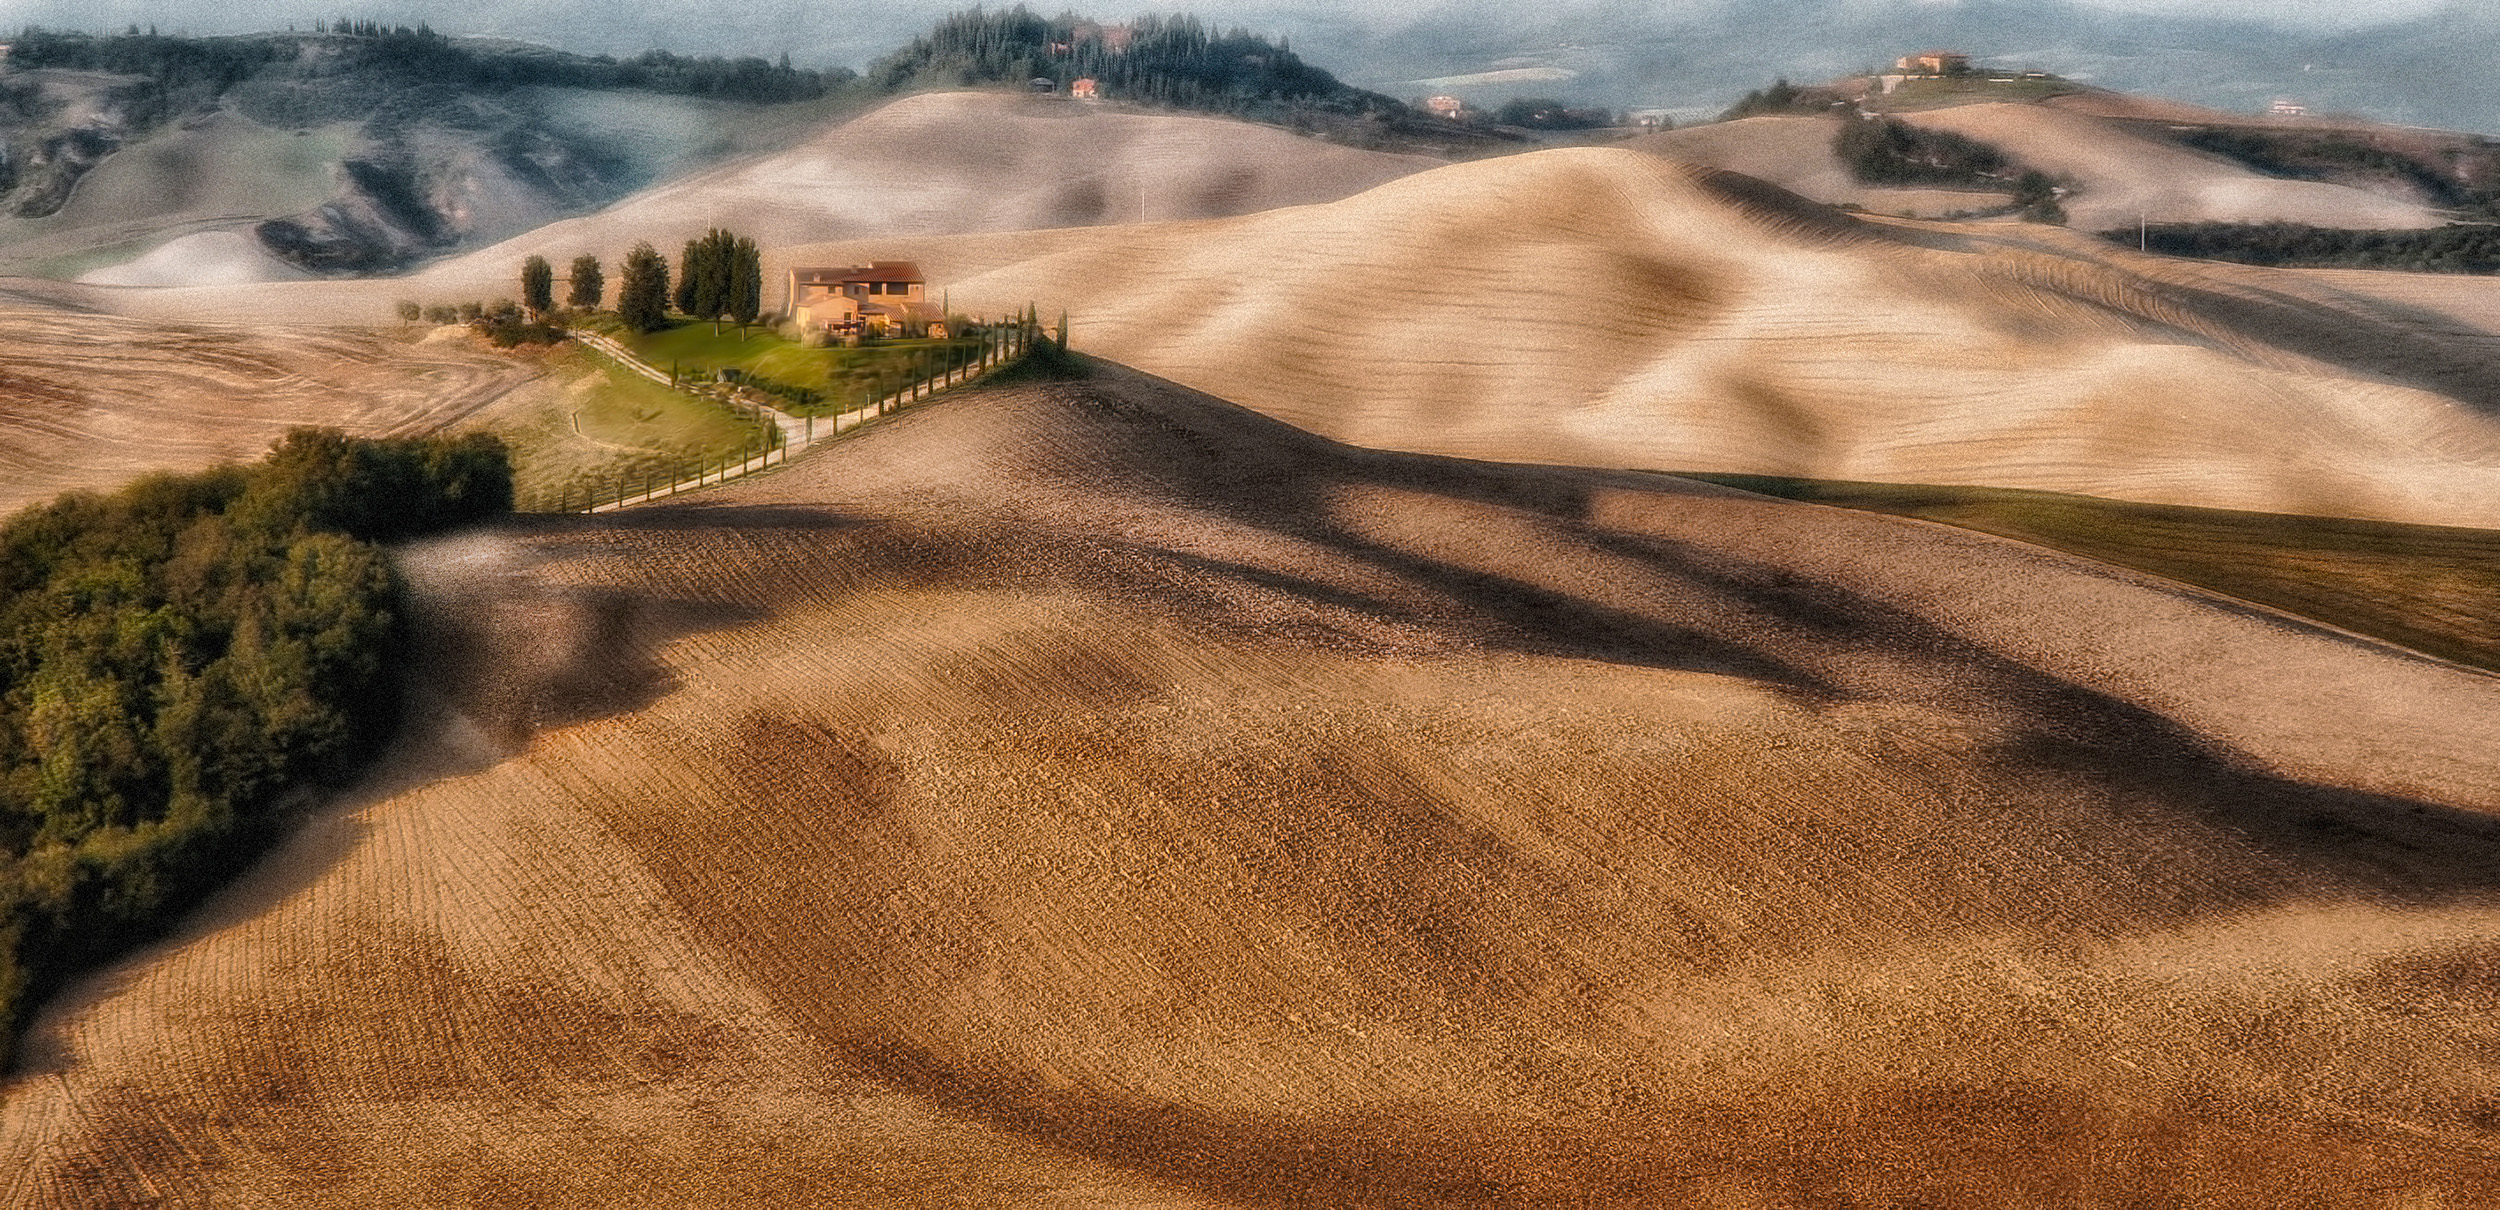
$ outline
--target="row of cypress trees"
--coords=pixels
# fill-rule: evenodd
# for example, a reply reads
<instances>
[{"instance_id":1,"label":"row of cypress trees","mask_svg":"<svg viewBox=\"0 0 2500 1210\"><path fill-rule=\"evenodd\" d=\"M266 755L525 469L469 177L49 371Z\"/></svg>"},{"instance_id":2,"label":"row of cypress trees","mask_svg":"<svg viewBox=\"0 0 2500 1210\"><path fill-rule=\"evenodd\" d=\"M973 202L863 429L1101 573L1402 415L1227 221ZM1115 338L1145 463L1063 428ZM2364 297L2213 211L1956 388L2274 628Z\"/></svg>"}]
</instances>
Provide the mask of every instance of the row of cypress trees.
<instances>
[{"instance_id":1,"label":"row of cypress trees","mask_svg":"<svg viewBox=\"0 0 2500 1210\"><path fill-rule=\"evenodd\" d=\"M687 242L673 281L668 260L647 242L638 242L622 260L615 309L622 320L636 332L652 332L665 327L672 302L679 313L716 323L725 318L745 327L761 316L762 282L760 250L755 240L716 227L702 237ZM572 262L568 306L595 309L604 293L604 278L597 257L583 256ZM552 307L552 271L543 259L533 256L523 267L524 299L535 309Z\"/></svg>"},{"instance_id":2,"label":"row of cypress trees","mask_svg":"<svg viewBox=\"0 0 2500 1210\"><path fill-rule=\"evenodd\" d=\"M685 244L674 298L680 313L717 323L726 316L743 328L759 317L762 285L759 250L754 240L716 227L704 236Z\"/></svg>"}]
</instances>

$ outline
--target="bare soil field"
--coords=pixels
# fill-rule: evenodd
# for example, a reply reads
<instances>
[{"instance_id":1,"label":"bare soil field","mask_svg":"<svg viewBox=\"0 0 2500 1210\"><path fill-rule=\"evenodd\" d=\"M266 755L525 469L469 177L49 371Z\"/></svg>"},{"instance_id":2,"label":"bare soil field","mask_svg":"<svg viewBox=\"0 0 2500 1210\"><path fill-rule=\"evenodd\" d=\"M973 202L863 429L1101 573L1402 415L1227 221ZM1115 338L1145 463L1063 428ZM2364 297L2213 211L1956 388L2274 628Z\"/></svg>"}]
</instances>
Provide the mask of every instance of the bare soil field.
<instances>
[{"instance_id":1,"label":"bare soil field","mask_svg":"<svg viewBox=\"0 0 2500 1210\"><path fill-rule=\"evenodd\" d=\"M1567 149L1436 168L1333 203L1198 221L937 236L891 236L766 248L767 281L792 264L915 258L959 311L1069 313L1078 346L1357 445L1508 460L2044 489L2161 503L2470 526L2500 526L2500 350L2488 332L2354 278L2144 256L2072 230L2026 224L1934 224L1851 218L1760 182L1620 149ZM234 286L214 293L19 283L20 288L127 315L178 318L213 304L292 323L388 316L394 298L507 296L515 264L470 259L415 279Z\"/></svg>"},{"instance_id":2,"label":"bare soil field","mask_svg":"<svg viewBox=\"0 0 2500 1210\"><path fill-rule=\"evenodd\" d=\"M1333 204L1192 224L826 245L784 251L808 259L908 254L949 287L958 308L1067 310L1078 346L1357 445L1509 460L2045 489L2160 503L2484 527L2500 526L2500 348L2452 315L2380 296L2341 277L2151 257L2063 228L1854 219L1753 181L1611 148L1544 152L1440 169Z\"/></svg>"},{"instance_id":3,"label":"bare soil field","mask_svg":"<svg viewBox=\"0 0 2500 1210\"><path fill-rule=\"evenodd\" d=\"M1960 133L1996 148L2024 166L2045 171L2073 190L2064 201L2072 226L2089 232L2134 227L2140 219L2154 223L2278 221L2365 230L2437 227L2444 220L2428 207L2341 185L2271 178L2235 162L2151 138L2107 118L2219 121L2234 126L2266 126L2265 122L2148 99L2097 93L2056 97L2036 104L1992 102L1897 113L1899 121ZM1858 182L1830 148L1841 117L1769 116L1699 126L1632 139L1621 145L1693 164L1753 175L1825 204L1855 204L1875 213L1933 218L2005 205L2010 195L1870 186Z\"/></svg>"},{"instance_id":4,"label":"bare soil field","mask_svg":"<svg viewBox=\"0 0 2500 1210\"><path fill-rule=\"evenodd\" d=\"M2133 227L2140 218L2155 223L2212 222L2282 222L2356 229L2414 229L2440 226L2444 219L2429 207L2331 183L2276 179L2228 160L2148 138L2084 112L2041 104L1988 103L1902 114L1902 121L1961 134L1996 147L2024 164L2077 183L2077 192L2064 203L2074 227L2094 231Z\"/></svg>"},{"instance_id":5,"label":"bare soil field","mask_svg":"<svg viewBox=\"0 0 2500 1210\"><path fill-rule=\"evenodd\" d=\"M969 92L920 94L895 101L790 148L671 181L589 216L559 222L428 270L409 283L417 291L508 291L519 263L534 253L561 267L583 253L614 263L635 240L648 239L668 254L713 226L727 226L774 248L864 236L1006 231L1219 217L1339 199L1442 163L1431 158L1351 149L1243 121L1167 113L1130 113L1064 99ZM767 306L779 305L779 279L769 280Z\"/></svg>"},{"instance_id":6,"label":"bare soil field","mask_svg":"<svg viewBox=\"0 0 2500 1210\"><path fill-rule=\"evenodd\" d=\"M2500 754L2500 681L1990 536L1635 473L1478 463L1344 448L1143 375L1103 368L1092 380L989 390L904 415L695 503L511 523L411 552L429 644L423 730L381 776L174 937L51 1007L0 1109L0 1198L13 1205L445 1203L899 1205L2470 1206L2499 1186Z\"/></svg>"},{"instance_id":7,"label":"bare soil field","mask_svg":"<svg viewBox=\"0 0 2500 1210\"><path fill-rule=\"evenodd\" d=\"M1761 116L1637 136L1616 145L1682 162L1751 176L1828 205L1856 205L1875 213L1911 217L1939 218L2008 207L2012 201L2011 192L1912 188L1870 185L1859 182L1831 148L1843 118L1803 116Z\"/></svg>"},{"instance_id":8,"label":"bare soil field","mask_svg":"<svg viewBox=\"0 0 2500 1210\"><path fill-rule=\"evenodd\" d=\"M452 343L419 343L370 329L289 329L202 322L142 321L63 309L0 295L0 512L71 490L110 488L148 471L196 469L219 461L256 458L291 426L327 425L364 435L395 435L434 431L474 415L538 373L530 364Z\"/></svg>"}]
</instances>

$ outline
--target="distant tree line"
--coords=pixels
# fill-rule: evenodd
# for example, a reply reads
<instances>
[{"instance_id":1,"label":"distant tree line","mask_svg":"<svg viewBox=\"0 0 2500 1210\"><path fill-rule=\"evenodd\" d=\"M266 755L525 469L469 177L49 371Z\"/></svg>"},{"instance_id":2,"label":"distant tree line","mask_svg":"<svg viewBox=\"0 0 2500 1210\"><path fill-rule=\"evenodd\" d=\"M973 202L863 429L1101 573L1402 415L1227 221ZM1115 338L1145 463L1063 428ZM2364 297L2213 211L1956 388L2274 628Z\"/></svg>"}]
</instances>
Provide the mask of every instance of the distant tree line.
<instances>
[{"instance_id":1,"label":"distant tree line","mask_svg":"<svg viewBox=\"0 0 2500 1210\"><path fill-rule=\"evenodd\" d=\"M815 99L855 78L846 70L821 72L751 57L682 56L655 50L627 59L578 55L541 48L480 44L448 37L427 28L344 21L309 34L268 34L194 38L147 33L95 34L28 28L17 38L10 60L17 66L67 68L143 76L171 89L194 83L208 84L210 95L232 88L272 65L294 63L308 44L333 47L342 59L336 70L362 70L430 85L495 90L534 86L626 89L768 104Z\"/></svg>"},{"instance_id":2,"label":"distant tree line","mask_svg":"<svg viewBox=\"0 0 2500 1210\"><path fill-rule=\"evenodd\" d=\"M999 83L1022 85L1038 77L1063 87L1079 78L1093 78L1104 96L1191 109L1241 113L1280 103L1352 113L1405 114L1408 107L1392 98L1346 86L1329 73L1303 62L1285 41L1273 42L1238 28L1219 33L1190 16L1141 17L1125 27L1110 28L1066 14L1044 19L1020 4L1008 10L962 10L940 20L932 31L871 65L863 77L870 87L886 92Z\"/></svg>"},{"instance_id":3,"label":"distant tree line","mask_svg":"<svg viewBox=\"0 0 2500 1210\"><path fill-rule=\"evenodd\" d=\"M2325 180L2360 175L2402 182L2436 204L2470 206L2490 202L2493 193L2487 188L2477 190L2410 155L2381 147L2356 134L2340 131L2268 130L2202 127L2170 134L2183 145L2228 158L2268 175L2293 179Z\"/></svg>"},{"instance_id":4,"label":"distant tree line","mask_svg":"<svg viewBox=\"0 0 2500 1210\"><path fill-rule=\"evenodd\" d=\"M1826 88L1794 86L1784 76L1765 88L1752 90L1720 115L1720 120L1728 121L1757 116L1792 114L1821 115L1846 102L1836 93Z\"/></svg>"},{"instance_id":5,"label":"distant tree line","mask_svg":"<svg viewBox=\"0 0 2500 1210\"><path fill-rule=\"evenodd\" d=\"M1497 111L1496 120L1504 125L1543 130L1574 130L1600 128L1613 125L1615 118L1611 110L1601 107L1575 107L1555 98L1535 97L1516 97L1507 102Z\"/></svg>"},{"instance_id":6,"label":"distant tree line","mask_svg":"<svg viewBox=\"0 0 2500 1210\"><path fill-rule=\"evenodd\" d=\"M2426 230L2353 230L2284 223L2251 224L2201 223L2152 225L2140 231L2146 247L2162 254L2264 266L2388 269L2467 274L2500 274L2500 226L2458 224ZM2140 236L2137 228L2102 233L2113 242L2134 244Z\"/></svg>"},{"instance_id":7,"label":"distant tree line","mask_svg":"<svg viewBox=\"0 0 2500 1210\"><path fill-rule=\"evenodd\" d=\"M266 848L302 791L346 783L376 753L396 723L407 636L401 583L382 545L508 513L513 483L507 451L493 436L359 441L330 430L296 429L257 465L146 478L114 494L73 493L0 522L0 1059L34 1003L79 973L151 937Z\"/></svg>"}]
</instances>

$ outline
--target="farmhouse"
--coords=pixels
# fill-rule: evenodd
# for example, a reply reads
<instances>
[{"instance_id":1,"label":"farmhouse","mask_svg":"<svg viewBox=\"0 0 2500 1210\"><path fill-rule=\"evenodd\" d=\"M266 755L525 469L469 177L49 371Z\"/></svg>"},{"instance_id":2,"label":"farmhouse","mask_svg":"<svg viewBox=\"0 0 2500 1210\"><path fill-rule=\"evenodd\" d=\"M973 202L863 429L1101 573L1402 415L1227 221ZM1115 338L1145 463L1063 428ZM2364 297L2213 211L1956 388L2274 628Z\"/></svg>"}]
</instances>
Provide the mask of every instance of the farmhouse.
<instances>
[{"instance_id":1,"label":"farmhouse","mask_svg":"<svg viewBox=\"0 0 2500 1210\"><path fill-rule=\"evenodd\" d=\"M876 334L914 332L943 326L944 316L926 298L926 280L915 263L906 261L876 261L864 266L793 268L788 275L787 313L803 333Z\"/></svg>"},{"instance_id":2,"label":"farmhouse","mask_svg":"<svg viewBox=\"0 0 2500 1210\"><path fill-rule=\"evenodd\" d=\"M1931 50L1904 56L1897 61L1896 70L1907 75L1920 76L1949 76L1965 74L1970 70L1970 57L1966 53L1947 50Z\"/></svg>"}]
</instances>

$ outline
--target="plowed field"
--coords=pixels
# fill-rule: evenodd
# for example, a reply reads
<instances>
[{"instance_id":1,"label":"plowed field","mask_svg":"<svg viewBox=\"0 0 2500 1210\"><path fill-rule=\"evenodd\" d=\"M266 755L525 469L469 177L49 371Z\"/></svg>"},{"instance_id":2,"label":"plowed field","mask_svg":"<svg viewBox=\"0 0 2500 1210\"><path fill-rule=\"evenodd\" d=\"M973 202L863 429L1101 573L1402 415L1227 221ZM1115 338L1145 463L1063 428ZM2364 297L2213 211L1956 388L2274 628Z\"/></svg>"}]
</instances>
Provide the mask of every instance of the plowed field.
<instances>
[{"instance_id":1,"label":"plowed field","mask_svg":"<svg viewBox=\"0 0 2500 1210\"><path fill-rule=\"evenodd\" d=\"M108 489L146 471L195 469L218 461L256 458L291 426L327 425L370 436L431 432L469 417L539 372L525 362L472 350L466 343L413 343L373 329L270 329L237 324L137 321L0 298L0 487L0 513L77 488Z\"/></svg>"},{"instance_id":2,"label":"plowed field","mask_svg":"<svg viewBox=\"0 0 2500 1210\"><path fill-rule=\"evenodd\" d=\"M1107 369L1090 381L991 390L907 414L696 503L512 524L412 552L430 642L424 730L382 776L173 939L53 1006L0 1113L0 1168L11 1202L1077 1205L2474 1205L2500 1183L2500 1032L2500 681L1987 536L1633 473L1481 463L1347 449L1163 382Z\"/></svg>"}]
</instances>

